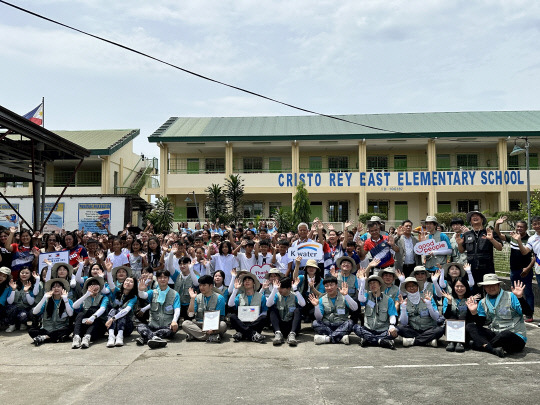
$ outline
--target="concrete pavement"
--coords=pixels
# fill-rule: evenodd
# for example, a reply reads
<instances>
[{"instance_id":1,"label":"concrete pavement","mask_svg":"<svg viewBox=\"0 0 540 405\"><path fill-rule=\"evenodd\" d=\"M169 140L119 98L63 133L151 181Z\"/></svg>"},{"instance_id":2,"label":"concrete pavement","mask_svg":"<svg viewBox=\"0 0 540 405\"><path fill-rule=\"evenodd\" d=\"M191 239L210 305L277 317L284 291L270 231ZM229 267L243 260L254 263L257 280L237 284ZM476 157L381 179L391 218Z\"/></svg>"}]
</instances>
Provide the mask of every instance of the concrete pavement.
<instances>
[{"instance_id":1,"label":"concrete pavement","mask_svg":"<svg viewBox=\"0 0 540 405\"><path fill-rule=\"evenodd\" d=\"M105 347L106 340L101 340L85 350L71 350L71 343L49 344L34 348L28 335L21 332L9 334L0 331L0 397L5 404L94 404L105 403L136 404L152 402L180 403L265 404L305 402L310 404L361 403L379 404L452 403L467 401L499 403L518 402L522 404L537 403L540 392L536 385L540 377L540 329L534 325L527 326L529 340L523 353L502 359L485 353L468 351L463 354L446 352L442 341L439 348L403 347L398 343L396 352L376 347L361 348L355 335L351 335L351 345L313 345L311 329L305 324L299 347L272 347L271 332L265 331L269 343L234 342L228 337L223 344L207 344L203 342L185 342L185 333L179 332L166 348L154 350L138 346L129 338L125 347L109 349Z\"/></svg>"}]
</instances>

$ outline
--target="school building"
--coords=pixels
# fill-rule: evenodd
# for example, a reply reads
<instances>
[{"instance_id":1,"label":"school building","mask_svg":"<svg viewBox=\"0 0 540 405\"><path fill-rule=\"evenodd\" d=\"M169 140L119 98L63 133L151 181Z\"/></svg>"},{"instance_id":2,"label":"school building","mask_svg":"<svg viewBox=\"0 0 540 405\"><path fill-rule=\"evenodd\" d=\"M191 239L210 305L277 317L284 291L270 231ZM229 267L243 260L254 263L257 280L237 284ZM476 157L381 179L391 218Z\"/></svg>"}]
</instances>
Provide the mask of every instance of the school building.
<instances>
[{"instance_id":1,"label":"school building","mask_svg":"<svg viewBox=\"0 0 540 405\"><path fill-rule=\"evenodd\" d=\"M90 151L90 156L86 157L79 166L80 161L71 159L59 159L46 165L45 174L46 189L45 218L60 195L60 200L45 227L45 231L73 230L85 226L86 230L106 233L101 225L108 224L112 233L122 230L128 221L137 224L141 223L142 212L150 207L150 195L146 193L147 184L151 185L152 175L157 172L157 159L149 159L133 152L133 141L140 133L139 129L115 129L105 130L52 131L62 138ZM30 182L12 181L0 182L0 188L9 201L26 221L31 222L33 217L32 186ZM4 201L0 201L0 226L19 226L20 219L15 211ZM71 178L70 186L63 189ZM18 222L14 223L7 218L13 218Z\"/></svg>"},{"instance_id":2,"label":"school building","mask_svg":"<svg viewBox=\"0 0 540 405\"><path fill-rule=\"evenodd\" d=\"M148 138L160 147L159 187L147 189L147 193L171 197L175 205L175 221L193 220L197 219L196 199L199 216L204 219L205 189L213 183L223 185L225 176L239 173L245 184L244 213L245 218L270 217L276 207L291 208L296 185L301 181L305 182L311 200L312 218L318 217L327 222L341 222L357 219L360 213L386 212L390 222L409 218L417 224L420 219L438 212L467 212L474 209L493 212L515 210L526 201L527 176L525 155L509 156L516 142L521 147L529 141L531 191L540 187L538 153L540 146L540 111L502 112L411 113L360 115L343 115L338 117L364 126L320 116L232 117L171 117Z\"/></svg>"}]
</instances>

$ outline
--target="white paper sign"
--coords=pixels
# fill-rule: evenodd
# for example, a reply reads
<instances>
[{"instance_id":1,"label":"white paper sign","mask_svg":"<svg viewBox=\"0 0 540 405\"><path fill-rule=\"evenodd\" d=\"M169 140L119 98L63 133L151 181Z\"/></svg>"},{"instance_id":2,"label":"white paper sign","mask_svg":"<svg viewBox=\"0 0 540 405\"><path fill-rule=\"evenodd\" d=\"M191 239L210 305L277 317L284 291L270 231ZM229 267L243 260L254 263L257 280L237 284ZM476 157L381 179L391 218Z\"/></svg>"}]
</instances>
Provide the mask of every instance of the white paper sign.
<instances>
[{"instance_id":1,"label":"white paper sign","mask_svg":"<svg viewBox=\"0 0 540 405\"><path fill-rule=\"evenodd\" d=\"M39 261L38 266L40 273L47 265L44 260L49 260L53 265L60 262L69 263L69 251L62 251L60 252L55 252L41 253L39 256Z\"/></svg>"},{"instance_id":2,"label":"white paper sign","mask_svg":"<svg viewBox=\"0 0 540 405\"><path fill-rule=\"evenodd\" d=\"M204 314L203 322L203 326L202 330L205 331L211 330L216 332L219 328L220 318L220 311L205 311Z\"/></svg>"},{"instance_id":3,"label":"white paper sign","mask_svg":"<svg viewBox=\"0 0 540 405\"><path fill-rule=\"evenodd\" d=\"M421 255L427 255L433 252L443 249L449 249L448 244L444 241L438 242L432 239L430 239L417 243L414 247L414 253Z\"/></svg>"},{"instance_id":4,"label":"white paper sign","mask_svg":"<svg viewBox=\"0 0 540 405\"><path fill-rule=\"evenodd\" d=\"M294 261L298 255L302 257L301 266L305 266L307 260L313 259L317 261L317 262L323 259L323 254L322 245L318 243L314 242L308 242L294 245L288 249L288 254L291 260Z\"/></svg>"},{"instance_id":5,"label":"white paper sign","mask_svg":"<svg viewBox=\"0 0 540 405\"><path fill-rule=\"evenodd\" d=\"M448 320L446 323L446 340L449 342L458 342L465 343L465 320L460 320L452 321Z\"/></svg>"},{"instance_id":6,"label":"white paper sign","mask_svg":"<svg viewBox=\"0 0 540 405\"><path fill-rule=\"evenodd\" d=\"M239 319L243 322L254 322L259 316L260 311L260 307L258 306L239 306L238 309L238 315Z\"/></svg>"},{"instance_id":7,"label":"white paper sign","mask_svg":"<svg viewBox=\"0 0 540 405\"><path fill-rule=\"evenodd\" d=\"M251 267L250 272L256 276L261 284L266 280L265 276L272 267L271 265L267 264L266 264L262 266L258 265L255 265Z\"/></svg>"}]
</instances>

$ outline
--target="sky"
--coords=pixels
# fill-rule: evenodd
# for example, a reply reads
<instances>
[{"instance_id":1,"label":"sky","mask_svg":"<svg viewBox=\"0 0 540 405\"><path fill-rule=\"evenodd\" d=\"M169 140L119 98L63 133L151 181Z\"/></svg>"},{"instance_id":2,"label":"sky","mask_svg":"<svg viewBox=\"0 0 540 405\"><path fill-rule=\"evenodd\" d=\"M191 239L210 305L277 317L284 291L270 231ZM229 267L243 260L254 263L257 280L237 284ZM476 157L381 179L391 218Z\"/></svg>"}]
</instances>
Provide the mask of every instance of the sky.
<instances>
[{"instance_id":1,"label":"sky","mask_svg":"<svg viewBox=\"0 0 540 405\"><path fill-rule=\"evenodd\" d=\"M290 0L286 1L210 0L206 1L160 0L11 0L14 4L63 23L125 45L203 75L304 108L326 114L352 114L455 111L540 110L540 2L536 0L384 0ZM158 157L158 147L146 139L170 117L300 115L305 113L213 83L32 16L0 3L0 105L21 114L28 113L45 97L45 126L52 130L112 129L139 128L141 133L134 143L135 152Z\"/></svg>"}]
</instances>

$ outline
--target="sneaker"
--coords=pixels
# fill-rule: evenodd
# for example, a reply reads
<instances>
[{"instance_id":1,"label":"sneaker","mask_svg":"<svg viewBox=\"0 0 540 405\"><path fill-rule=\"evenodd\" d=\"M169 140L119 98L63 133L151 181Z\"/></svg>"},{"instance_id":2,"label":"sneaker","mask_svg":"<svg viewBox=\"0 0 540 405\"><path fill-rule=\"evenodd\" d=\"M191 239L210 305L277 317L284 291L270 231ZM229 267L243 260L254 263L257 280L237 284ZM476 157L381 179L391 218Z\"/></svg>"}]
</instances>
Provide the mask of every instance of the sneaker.
<instances>
[{"instance_id":1,"label":"sneaker","mask_svg":"<svg viewBox=\"0 0 540 405\"><path fill-rule=\"evenodd\" d=\"M111 335L108 336L108 339L106 347L110 348L115 347L115 336L111 334Z\"/></svg>"},{"instance_id":2,"label":"sneaker","mask_svg":"<svg viewBox=\"0 0 540 405\"><path fill-rule=\"evenodd\" d=\"M414 345L415 339L416 338L407 338L403 337L403 347L409 347Z\"/></svg>"},{"instance_id":3,"label":"sneaker","mask_svg":"<svg viewBox=\"0 0 540 405\"><path fill-rule=\"evenodd\" d=\"M326 337L328 336L322 335L315 335L314 338L314 343L317 345L319 345L327 343L326 341Z\"/></svg>"},{"instance_id":4,"label":"sneaker","mask_svg":"<svg viewBox=\"0 0 540 405\"><path fill-rule=\"evenodd\" d=\"M459 353L463 353L465 351L465 347L464 347L463 343L456 343L455 350L455 352Z\"/></svg>"},{"instance_id":5,"label":"sneaker","mask_svg":"<svg viewBox=\"0 0 540 405\"><path fill-rule=\"evenodd\" d=\"M243 335L239 332L235 332L237 333L233 334L232 339L233 337L234 342L238 342L242 340L243 339Z\"/></svg>"},{"instance_id":6,"label":"sneaker","mask_svg":"<svg viewBox=\"0 0 540 405\"><path fill-rule=\"evenodd\" d=\"M148 341L148 346L152 349L161 348L166 347L167 343L167 341L163 339L156 336L154 337Z\"/></svg>"},{"instance_id":7,"label":"sneaker","mask_svg":"<svg viewBox=\"0 0 540 405\"><path fill-rule=\"evenodd\" d=\"M530 317L525 317L524 322L531 323L533 322L533 318L532 316Z\"/></svg>"},{"instance_id":8,"label":"sneaker","mask_svg":"<svg viewBox=\"0 0 540 405\"><path fill-rule=\"evenodd\" d=\"M297 346L298 342L296 339L296 334L293 332L289 333L289 334L287 338L287 343L289 346L293 346L293 347Z\"/></svg>"},{"instance_id":9,"label":"sneaker","mask_svg":"<svg viewBox=\"0 0 540 405\"><path fill-rule=\"evenodd\" d=\"M81 346L81 339L79 335L75 335L73 338L72 347L72 349L79 349Z\"/></svg>"},{"instance_id":10,"label":"sneaker","mask_svg":"<svg viewBox=\"0 0 540 405\"><path fill-rule=\"evenodd\" d=\"M265 337L265 336L257 332L254 335L253 333L252 340L253 342L264 343Z\"/></svg>"},{"instance_id":11,"label":"sneaker","mask_svg":"<svg viewBox=\"0 0 540 405\"><path fill-rule=\"evenodd\" d=\"M505 353L503 348L501 347L496 347L495 349L494 347L492 352L495 356L496 355L501 358L503 358L505 357Z\"/></svg>"},{"instance_id":12,"label":"sneaker","mask_svg":"<svg viewBox=\"0 0 540 405\"><path fill-rule=\"evenodd\" d=\"M278 346L282 344L284 341L284 339L282 334L279 330L278 332L275 332L275 336L273 340L273 344L274 346Z\"/></svg>"},{"instance_id":13,"label":"sneaker","mask_svg":"<svg viewBox=\"0 0 540 405\"><path fill-rule=\"evenodd\" d=\"M9 325L7 329L4 331L7 333L11 333L15 331L16 329L16 325Z\"/></svg>"},{"instance_id":14,"label":"sneaker","mask_svg":"<svg viewBox=\"0 0 540 405\"><path fill-rule=\"evenodd\" d=\"M46 336L44 335L40 335L33 338L33 342L35 346L39 346L40 345L46 341Z\"/></svg>"},{"instance_id":15,"label":"sneaker","mask_svg":"<svg viewBox=\"0 0 540 405\"><path fill-rule=\"evenodd\" d=\"M19 330L21 331L25 331L27 330L27 326L26 323L22 323L20 326ZM531 320L532 322L532 317Z\"/></svg>"},{"instance_id":16,"label":"sneaker","mask_svg":"<svg viewBox=\"0 0 540 405\"><path fill-rule=\"evenodd\" d=\"M194 339L196 338L192 335L191 334L187 334L186 336L186 340L187 342L192 341L196 340Z\"/></svg>"},{"instance_id":17,"label":"sneaker","mask_svg":"<svg viewBox=\"0 0 540 405\"><path fill-rule=\"evenodd\" d=\"M342 337L341 342L342 343L346 345L349 345L350 344L349 335L346 335Z\"/></svg>"},{"instance_id":18,"label":"sneaker","mask_svg":"<svg viewBox=\"0 0 540 405\"><path fill-rule=\"evenodd\" d=\"M219 334L215 334L217 335L212 335L208 336L207 340L205 341L208 343L221 343L221 338Z\"/></svg>"},{"instance_id":19,"label":"sneaker","mask_svg":"<svg viewBox=\"0 0 540 405\"><path fill-rule=\"evenodd\" d=\"M449 342L446 348L446 351L450 352L454 352L456 348L456 343L454 342Z\"/></svg>"},{"instance_id":20,"label":"sneaker","mask_svg":"<svg viewBox=\"0 0 540 405\"><path fill-rule=\"evenodd\" d=\"M433 339L429 344L431 346L436 348L437 346L438 348L438 341L437 339Z\"/></svg>"},{"instance_id":21,"label":"sneaker","mask_svg":"<svg viewBox=\"0 0 540 405\"><path fill-rule=\"evenodd\" d=\"M387 348L392 350L396 350L395 345L393 340L387 339L380 339L379 342L378 341L380 347Z\"/></svg>"},{"instance_id":22,"label":"sneaker","mask_svg":"<svg viewBox=\"0 0 540 405\"><path fill-rule=\"evenodd\" d=\"M85 335L82 339L81 348L85 349L90 347L90 340L91 339L90 335Z\"/></svg>"},{"instance_id":23,"label":"sneaker","mask_svg":"<svg viewBox=\"0 0 540 405\"><path fill-rule=\"evenodd\" d=\"M367 343L365 339L364 338L360 338L359 343L360 346L362 347L366 347L367 345Z\"/></svg>"},{"instance_id":24,"label":"sneaker","mask_svg":"<svg viewBox=\"0 0 540 405\"><path fill-rule=\"evenodd\" d=\"M145 342L143 338L141 337L139 337L135 339L136 344L139 346L144 346L145 344Z\"/></svg>"},{"instance_id":25,"label":"sneaker","mask_svg":"<svg viewBox=\"0 0 540 405\"><path fill-rule=\"evenodd\" d=\"M120 347L124 345L123 336L116 336L115 342L115 346L118 347Z\"/></svg>"}]
</instances>

